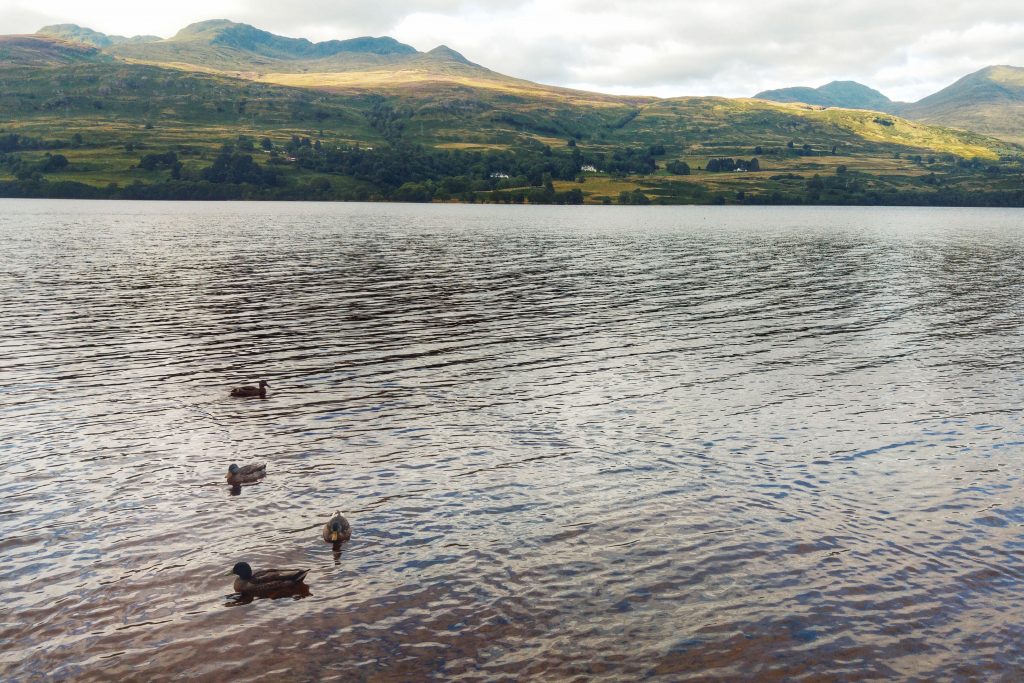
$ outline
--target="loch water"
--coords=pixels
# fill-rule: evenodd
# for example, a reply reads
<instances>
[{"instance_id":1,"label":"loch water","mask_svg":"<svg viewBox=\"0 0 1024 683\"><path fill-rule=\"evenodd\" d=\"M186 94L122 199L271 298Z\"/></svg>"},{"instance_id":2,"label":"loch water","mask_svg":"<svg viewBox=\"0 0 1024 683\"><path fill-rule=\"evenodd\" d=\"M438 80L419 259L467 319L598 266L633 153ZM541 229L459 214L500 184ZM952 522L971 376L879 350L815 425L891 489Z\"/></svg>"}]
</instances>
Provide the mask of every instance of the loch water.
<instances>
[{"instance_id":1,"label":"loch water","mask_svg":"<svg viewBox=\"0 0 1024 683\"><path fill-rule=\"evenodd\" d=\"M425 206L372 204L158 203L3 200L0 207L0 674L2 680L687 681L1021 680L1024 676L1024 420L1024 215L1020 211L851 208ZM228 572L239 559L261 567L309 567L308 594L246 601L233 594ZM234 496L223 480L228 464L267 461L267 478ZM321 524L337 509L351 521L355 534L338 555L319 538ZM272 384L266 400L231 399L229 387L264 378Z\"/></svg>"}]
</instances>

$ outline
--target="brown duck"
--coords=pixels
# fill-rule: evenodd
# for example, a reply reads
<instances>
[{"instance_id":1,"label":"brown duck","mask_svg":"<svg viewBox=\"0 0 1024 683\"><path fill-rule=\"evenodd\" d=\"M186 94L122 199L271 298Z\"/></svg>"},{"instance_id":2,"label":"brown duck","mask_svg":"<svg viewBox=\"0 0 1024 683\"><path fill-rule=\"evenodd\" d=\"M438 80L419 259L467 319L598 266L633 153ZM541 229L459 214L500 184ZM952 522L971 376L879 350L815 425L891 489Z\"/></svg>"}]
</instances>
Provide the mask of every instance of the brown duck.
<instances>
[{"instance_id":1,"label":"brown duck","mask_svg":"<svg viewBox=\"0 0 1024 683\"><path fill-rule=\"evenodd\" d=\"M271 385L265 380L260 380L258 386L248 385L233 388L230 393L231 397L236 397L255 398L253 397L266 398L267 393L266 389Z\"/></svg>"},{"instance_id":2,"label":"brown duck","mask_svg":"<svg viewBox=\"0 0 1024 683\"><path fill-rule=\"evenodd\" d=\"M236 575L233 585L234 590L239 593L252 593L271 592L296 587L301 585L309 569L267 569L254 572L249 564L245 562L237 562L230 574Z\"/></svg>"},{"instance_id":3,"label":"brown duck","mask_svg":"<svg viewBox=\"0 0 1024 683\"><path fill-rule=\"evenodd\" d=\"M340 512L336 512L332 518L324 525L322 533L324 541L330 543L339 544L349 540L352 534L349 522L342 516Z\"/></svg>"},{"instance_id":4,"label":"brown duck","mask_svg":"<svg viewBox=\"0 0 1024 683\"><path fill-rule=\"evenodd\" d=\"M239 486L242 484L254 483L266 475L266 463L245 465L240 467L236 464L232 463L229 468L226 478L227 482L233 486Z\"/></svg>"}]
</instances>

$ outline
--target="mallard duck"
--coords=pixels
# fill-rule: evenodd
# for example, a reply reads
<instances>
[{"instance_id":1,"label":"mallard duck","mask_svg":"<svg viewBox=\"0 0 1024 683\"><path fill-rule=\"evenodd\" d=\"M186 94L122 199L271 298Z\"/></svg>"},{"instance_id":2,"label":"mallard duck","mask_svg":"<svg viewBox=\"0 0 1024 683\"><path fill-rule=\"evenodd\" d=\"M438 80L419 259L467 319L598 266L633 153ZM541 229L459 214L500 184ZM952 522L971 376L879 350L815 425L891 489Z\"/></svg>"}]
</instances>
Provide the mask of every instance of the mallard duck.
<instances>
[{"instance_id":1,"label":"mallard duck","mask_svg":"<svg viewBox=\"0 0 1024 683\"><path fill-rule=\"evenodd\" d=\"M247 465L240 467L236 464L232 463L229 468L226 478L227 482L233 486L238 486L245 483L253 483L257 481L266 474L266 464L264 463Z\"/></svg>"},{"instance_id":2,"label":"mallard duck","mask_svg":"<svg viewBox=\"0 0 1024 683\"><path fill-rule=\"evenodd\" d=\"M245 593L268 592L295 587L302 583L309 569L267 569L254 572L249 564L245 562L237 562L229 575L236 575L233 586L234 590L239 593Z\"/></svg>"},{"instance_id":3,"label":"mallard duck","mask_svg":"<svg viewBox=\"0 0 1024 683\"><path fill-rule=\"evenodd\" d=\"M340 512L336 512L332 518L323 526L323 538L325 542L339 544L351 538L351 526L347 520L342 516Z\"/></svg>"},{"instance_id":4,"label":"mallard duck","mask_svg":"<svg viewBox=\"0 0 1024 683\"><path fill-rule=\"evenodd\" d=\"M253 397L266 398L266 388L270 386L266 380L260 380L258 386L248 385L233 388L229 394L233 397Z\"/></svg>"}]
</instances>

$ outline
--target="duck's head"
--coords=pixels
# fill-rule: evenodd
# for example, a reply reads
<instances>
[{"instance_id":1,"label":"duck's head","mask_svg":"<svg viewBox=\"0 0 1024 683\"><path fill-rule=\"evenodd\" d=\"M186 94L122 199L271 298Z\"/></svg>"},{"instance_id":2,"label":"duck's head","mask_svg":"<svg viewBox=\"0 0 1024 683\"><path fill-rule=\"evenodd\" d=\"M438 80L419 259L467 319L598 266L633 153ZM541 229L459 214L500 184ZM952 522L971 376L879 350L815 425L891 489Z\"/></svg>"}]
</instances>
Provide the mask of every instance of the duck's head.
<instances>
[{"instance_id":1,"label":"duck's head","mask_svg":"<svg viewBox=\"0 0 1024 683\"><path fill-rule=\"evenodd\" d=\"M259 385L260 388L268 387L270 386L268 381L264 380L260 380Z\"/></svg>"},{"instance_id":2,"label":"duck's head","mask_svg":"<svg viewBox=\"0 0 1024 683\"><path fill-rule=\"evenodd\" d=\"M230 574L236 575L244 580L248 580L252 578L253 572L251 566L245 562L237 562L234 566Z\"/></svg>"},{"instance_id":3,"label":"duck's head","mask_svg":"<svg viewBox=\"0 0 1024 683\"><path fill-rule=\"evenodd\" d=\"M329 522L329 527L331 534L331 541L336 542L340 542L343 529L343 521L337 513Z\"/></svg>"},{"instance_id":4,"label":"duck's head","mask_svg":"<svg viewBox=\"0 0 1024 683\"><path fill-rule=\"evenodd\" d=\"M239 471L239 467L236 463L232 463L229 467L228 471L229 475L237 475Z\"/></svg>"}]
</instances>

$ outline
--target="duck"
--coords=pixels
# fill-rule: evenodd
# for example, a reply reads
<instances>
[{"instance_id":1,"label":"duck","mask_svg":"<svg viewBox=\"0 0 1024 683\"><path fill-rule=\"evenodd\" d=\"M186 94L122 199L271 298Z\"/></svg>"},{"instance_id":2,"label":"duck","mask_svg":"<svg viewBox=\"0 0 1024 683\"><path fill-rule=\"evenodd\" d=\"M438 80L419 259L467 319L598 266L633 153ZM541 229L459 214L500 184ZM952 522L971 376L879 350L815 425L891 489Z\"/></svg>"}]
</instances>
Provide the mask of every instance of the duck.
<instances>
[{"instance_id":1,"label":"duck","mask_svg":"<svg viewBox=\"0 0 1024 683\"><path fill-rule=\"evenodd\" d=\"M324 526L322 533L325 542L337 544L347 541L351 538L352 533L350 524L347 520L340 512L336 512Z\"/></svg>"},{"instance_id":2,"label":"duck","mask_svg":"<svg viewBox=\"0 0 1024 683\"><path fill-rule=\"evenodd\" d=\"M253 397L266 398L266 388L270 386L266 380L260 380L258 386L248 385L233 388L229 394L233 397L244 397L249 398Z\"/></svg>"},{"instance_id":3,"label":"duck","mask_svg":"<svg viewBox=\"0 0 1024 683\"><path fill-rule=\"evenodd\" d=\"M244 483L254 483L266 475L266 463L252 464L239 467L236 463L232 463L229 467L226 477L227 482L233 486L238 486Z\"/></svg>"},{"instance_id":4,"label":"duck","mask_svg":"<svg viewBox=\"0 0 1024 683\"><path fill-rule=\"evenodd\" d=\"M237 562L229 575L236 575L233 585L234 590L239 593L246 593L269 592L297 587L302 584L309 569L265 569L254 572L250 565L246 562Z\"/></svg>"}]
</instances>

